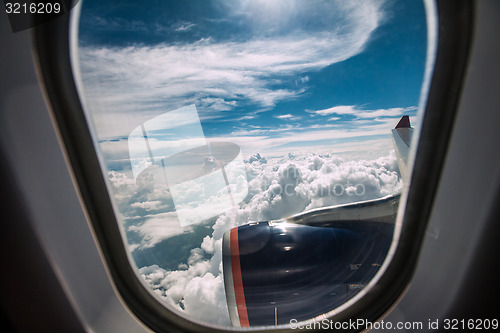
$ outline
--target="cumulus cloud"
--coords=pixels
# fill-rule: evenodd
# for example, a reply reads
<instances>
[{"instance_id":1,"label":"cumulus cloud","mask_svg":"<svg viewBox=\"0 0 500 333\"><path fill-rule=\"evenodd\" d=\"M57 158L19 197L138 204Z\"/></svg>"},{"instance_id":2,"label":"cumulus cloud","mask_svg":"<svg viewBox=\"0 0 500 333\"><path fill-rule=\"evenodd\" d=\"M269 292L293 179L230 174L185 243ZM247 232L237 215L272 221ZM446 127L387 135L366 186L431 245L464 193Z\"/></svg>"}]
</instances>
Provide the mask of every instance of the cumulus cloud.
<instances>
[{"instance_id":1,"label":"cumulus cloud","mask_svg":"<svg viewBox=\"0 0 500 333\"><path fill-rule=\"evenodd\" d=\"M177 270L167 270L154 264L140 268L139 272L150 285L153 291L175 310L196 319L215 324L230 325L224 290L222 267L222 239L224 232L233 227L253 221L275 220L315 208L377 198L397 192L402 186L398 173L396 158L393 153L371 160L345 160L330 154L291 154L282 158L266 158L257 153L245 161L249 183L248 195L245 201L239 206L226 211L218 217L213 225L211 234L205 236L200 244L194 244L187 262L180 262ZM136 228L147 241L159 237L155 228L149 228L144 226ZM158 225L160 220L164 215L158 214Z\"/></svg>"},{"instance_id":2,"label":"cumulus cloud","mask_svg":"<svg viewBox=\"0 0 500 333\"><path fill-rule=\"evenodd\" d=\"M111 194L123 221L127 232L137 234L135 240L129 239L129 246L131 251L138 249L151 247L165 239L188 232L192 229L189 228L182 228L179 224L172 199L168 188L165 184L157 183L153 174L146 172L135 181L131 172L127 172L109 171L108 176Z\"/></svg>"}]
</instances>

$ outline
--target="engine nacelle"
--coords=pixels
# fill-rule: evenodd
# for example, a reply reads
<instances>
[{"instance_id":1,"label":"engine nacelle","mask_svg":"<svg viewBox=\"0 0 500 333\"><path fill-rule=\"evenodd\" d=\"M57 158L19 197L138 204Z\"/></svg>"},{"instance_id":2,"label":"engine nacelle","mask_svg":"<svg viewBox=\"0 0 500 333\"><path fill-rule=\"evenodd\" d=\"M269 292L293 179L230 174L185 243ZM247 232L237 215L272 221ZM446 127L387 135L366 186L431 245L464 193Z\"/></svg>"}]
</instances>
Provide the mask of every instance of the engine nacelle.
<instances>
[{"instance_id":1,"label":"engine nacelle","mask_svg":"<svg viewBox=\"0 0 500 333\"><path fill-rule=\"evenodd\" d=\"M314 226L280 222L278 223L264 222L252 223L234 228L225 233L223 241L223 264L226 294L231 320L234 326L247 326L289 324L291 319L302 320L310 319L328 312L344 303L358 293L373 277L385 258L392 240L394 224L390 223L371 221L350 221L348 222L334 222L329 226Z\"/></svg>"}]
</instances>

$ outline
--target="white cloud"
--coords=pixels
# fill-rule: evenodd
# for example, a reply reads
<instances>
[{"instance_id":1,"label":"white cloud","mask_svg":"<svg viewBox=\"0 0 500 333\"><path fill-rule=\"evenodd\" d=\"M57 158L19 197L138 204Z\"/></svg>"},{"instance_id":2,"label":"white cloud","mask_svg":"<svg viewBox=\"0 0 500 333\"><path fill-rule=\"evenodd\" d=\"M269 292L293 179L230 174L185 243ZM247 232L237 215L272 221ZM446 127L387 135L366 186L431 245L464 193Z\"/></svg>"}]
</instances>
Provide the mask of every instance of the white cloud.
<instances>
[{"instance_id":1,"label":"white cloud","mask_svg":"<svg viewBox=\"0 0 500 333\"><path fill-rule=\"evenodd\" d=\"M205 97L207 98L203 98L200 100L200 104L204 107L212 109L212 110L223 111L231 110L233 107L237 106L237 102L235 101L229 101L225 100L222 98L217 98Z\"/></svg>"},{"instance_id":2,"label":"white cloud","mask_svg":"<svg viewBox=\"0 0 500 333\"><path fill-rule=\"evenodd\" d=\"M402 116L405 112L416 111L417 107L395 108L368 110L361 108L363 107L352 105L342 105L325 109L317 110L306 110L311 113L319 115L324 116L335 114L340 115L352 115L358 118L366 118L389 117L397 117Z\"/></svg>"},{"instance_id":3,"label":"white cloud","mask_svg":"<svg viewBox=\"0 0 500 333\"><path fill-rule=\"evenodd\" d=\"M222 275L217 267L217 271L216 276L210 272L212 264L211 261L202 260L201 249L197 248L192 250L191 255L188 261L189 266L184 265L183 269L175 271L168 271L163 269L156 265L149 266L139 269L139 272L143 277L151 286L154 292L175 310L183 314L187 314L192 318L214 324L230 326Z\"/></svg>"},{"instance_id":4,"label":"white cloud","mask_svg":"<svg viewBox=\"0 0 500 333\"><path fill-rule=\"evenodd\" d=\"M294 118L294 116L290 114L283 114L285 115L280 115L274 116L275 118L282 119L289 119Z\"/></svg>"},{"instance_id":5,"label":"white cloud","mask_svg":"<svg viewBox=\"0 0 500 333\"><path fill-rule=\"evenodd\" d=\"M174 30L177 32L186 32L190 30L197 25L193 24L195 23L187 22L179 22L178 24L174 26Z\"/></svg>"},{"instance_id":6,"label":"white cloud","mask_svg":"<svg viewBox=\"0 0 500 333\"><path fill-rule=\"evenodd\" d=\"M153 201L136 202L131 204L131 207L135 208L139 208L143 209L147 211L153 210L157 210L161 207L162 203L161 201L157 200Z\"/></svg>"},{"instance_id":7,"label":"white cloud","mask_svg":"<svg viewBox=\"0 0 500 333\"><path fill-rule=\"evenodd\" d=\"M355 106L337 106L331 108L313 111L308 111L315 114L323 115L322 116L333 114L345 115L347 114L351 115L352 114L356 114L357 110L356 112Z\"/></svg>"},{"instance_id":8,"label":"white cloud","mask_svg":"<svg viewBox=\"0 0 500 333\"><path fill-rule=\"evenodd\" d=\"M164 240L174 236L182 234L186 232L190 232L192 228L186 227L180 227L179 221L175 212L167 212L153 215L149 217L146 217L145 221L139 225L133 225L128 228L128 231L136 232L141 238L141 243L136 245L134 248L149 248Z\"/></svg>"},{"instance_id":9,"label":"white cloud","mask_svg":"<svg viewBox=\"0 0 500 333\"><path fill-rule=\"evenodd\" d=\"M371 35L382 19L381 1L329 2L332 11L341 21L331 30L297 34L295 29L291 29L292 34L260 35L256 34L254 38L238 42L234 41L219 42L212 39L204 39L192 44L187 44L117 47L96 47L86 46L80 48L80 62L86 97L85 106L92 115L99 139L126 135L136 126L156 113L168 111L195 102L204 110L204 117L220 117L219 112L231 109L236 98L246 100L264 109L272 107L279 101L295 98L304 92L304 87L295 89L268 85L270 76L280 77L293 83L298 75L323 68L337 62L343 61L363 51ZM119 122L109 120L116 119L117 113L128 115ZM304 83L309 79L304 75L300 80Z\"/></svg>"}]
</instances>

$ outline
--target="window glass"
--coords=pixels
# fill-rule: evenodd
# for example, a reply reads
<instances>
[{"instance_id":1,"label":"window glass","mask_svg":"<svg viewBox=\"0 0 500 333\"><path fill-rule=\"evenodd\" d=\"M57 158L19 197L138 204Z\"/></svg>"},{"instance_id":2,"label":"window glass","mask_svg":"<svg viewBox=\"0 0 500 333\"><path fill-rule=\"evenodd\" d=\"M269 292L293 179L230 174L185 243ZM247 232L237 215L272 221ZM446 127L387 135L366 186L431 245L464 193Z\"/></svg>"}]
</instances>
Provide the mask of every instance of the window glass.
<instances>
[{"instance_id":1,"label":"window glass","mask_svg":"<svg viewBox=\"0 0 500 333\"><path fill-rule=\"evenodd\" d=\"M428 34L424 3L415 0L377 1L246 0L224 1L106 1L84 0L81 9L78 36L79 90L130 260L152 294L172 310L188 318L212 324L242 326L286 324L292 319L303 320L321 315L345 303L366 286L383 263L391 243L412 128L419 124L417 112L426 69Z\"/></svg>"}]
</instances>

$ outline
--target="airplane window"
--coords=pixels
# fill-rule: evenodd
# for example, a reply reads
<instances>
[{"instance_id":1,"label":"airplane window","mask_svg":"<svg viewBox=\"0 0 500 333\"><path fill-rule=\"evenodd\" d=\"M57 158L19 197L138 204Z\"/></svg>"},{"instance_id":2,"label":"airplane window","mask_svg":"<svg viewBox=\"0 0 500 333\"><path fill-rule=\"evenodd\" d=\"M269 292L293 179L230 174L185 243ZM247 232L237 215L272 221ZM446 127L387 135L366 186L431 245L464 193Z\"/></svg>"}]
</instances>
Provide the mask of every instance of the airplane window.
<instances>
[{"instance_id":1,"label":"airplane window","mask_svg":"<svg viewBox=\"0 0 500 333\"><path fill-rule=\"evenodd\" d=\"M130 261L147 289L170 310L196 322L232 327L283 325L324 315L362 295L386 262L395 233L396 217L403 187L409 184L411 138L422 116L419 108L432 64L434 18L425 13L431 4L418 0L372 1L248 0L226 1L106 1L84 0L81 5L78 28L77 57L72 62L80 82L79 91Z\"/></svg>"}]
</instances>

